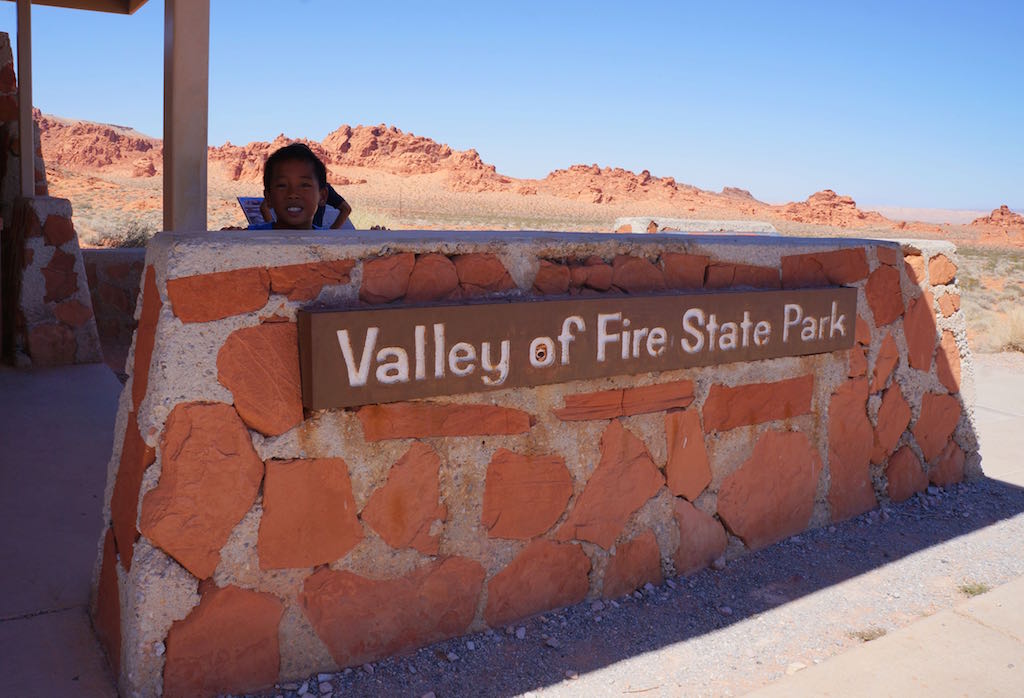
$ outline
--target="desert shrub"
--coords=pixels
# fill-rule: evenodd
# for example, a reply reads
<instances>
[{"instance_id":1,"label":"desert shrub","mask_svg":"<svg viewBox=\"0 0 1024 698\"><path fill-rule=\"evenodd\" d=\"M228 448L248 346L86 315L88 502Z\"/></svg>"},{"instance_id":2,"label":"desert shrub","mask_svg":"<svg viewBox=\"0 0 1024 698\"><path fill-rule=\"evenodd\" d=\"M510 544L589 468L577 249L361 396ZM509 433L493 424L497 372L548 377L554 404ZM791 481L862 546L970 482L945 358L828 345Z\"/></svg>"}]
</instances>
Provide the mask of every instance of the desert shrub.
<instances>
[{"instance_id":1,"label":"desert shrub","mask_svg":"<svg viewBox=\"0 0 1024 698\"><path fill-rule=\"evenodd\" d=\"M1015 307L1006 313L1005 319L997 329L998 335L998 345L1000 350L1005 351L1013 351L1024 352L1024 308L1020 307Z\"/></svg>"},{"instance_id":2,"label":"desert shrub","mask_svg":"<svg viewBox=\"0 0 1024 698\"><path fill-rule=\"evenodd\" d=\"M99 238L99 246L113 248L132 248L145 247L156 231L153 227L138 220L133 220L128 223L123 230L116 233L106 233Z\"/></svg>"}]
</instances>

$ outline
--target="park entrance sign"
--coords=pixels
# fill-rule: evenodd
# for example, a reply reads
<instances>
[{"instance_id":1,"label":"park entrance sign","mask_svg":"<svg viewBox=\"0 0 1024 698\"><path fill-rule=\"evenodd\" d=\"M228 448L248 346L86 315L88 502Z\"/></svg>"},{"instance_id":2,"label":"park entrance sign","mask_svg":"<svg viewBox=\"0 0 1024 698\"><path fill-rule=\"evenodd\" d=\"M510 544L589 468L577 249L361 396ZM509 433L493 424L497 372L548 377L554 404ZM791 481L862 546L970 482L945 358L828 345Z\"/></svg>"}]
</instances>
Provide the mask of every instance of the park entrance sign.
<instances>
[{"instance_id":1,"label":"park entrance sign","mask_svg":"<svg viewBox=\"0 0 1024 698\"><path fill-rule=\"evenodd\" d=\"M309 409L348 407L428 397L560 383L579 380L836 351L853 347L857 296L856 288L835 288L580 298L443 306L299 311L298 327L303 403Z\"/></svg>"}]
</instances>

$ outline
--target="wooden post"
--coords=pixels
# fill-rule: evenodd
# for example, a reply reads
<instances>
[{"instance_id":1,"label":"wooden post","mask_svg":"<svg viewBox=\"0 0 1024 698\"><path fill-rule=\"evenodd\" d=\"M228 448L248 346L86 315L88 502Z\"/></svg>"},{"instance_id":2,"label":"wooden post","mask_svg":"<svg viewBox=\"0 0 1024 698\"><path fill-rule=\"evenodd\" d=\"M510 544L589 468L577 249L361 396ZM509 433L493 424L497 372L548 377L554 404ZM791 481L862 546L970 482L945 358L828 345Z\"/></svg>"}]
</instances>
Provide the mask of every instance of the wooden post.
<instances>
[{"instance_id":1,"label":"wooden post","mask_svg":"<svg viewBox=\"0 0 1024 698\"><path fill-rule=\"evenodd\" d=\"M21 196L30 197L35 195L35 167L34 130L32 115L31 43L31 0L17 0L17 36L19 121L19 133Z\"/></svg>"},{"instance_id":2,"label":"wooden post","mask_svg":"<svg viewBox=\"0 0 1024 698\"><path fill-rule=\"evenodd\" d=\"M209 51L209 0L165 0L164 127L164 204L164 230L207 231L207 162Z\"/></svg>"}]
</instances>

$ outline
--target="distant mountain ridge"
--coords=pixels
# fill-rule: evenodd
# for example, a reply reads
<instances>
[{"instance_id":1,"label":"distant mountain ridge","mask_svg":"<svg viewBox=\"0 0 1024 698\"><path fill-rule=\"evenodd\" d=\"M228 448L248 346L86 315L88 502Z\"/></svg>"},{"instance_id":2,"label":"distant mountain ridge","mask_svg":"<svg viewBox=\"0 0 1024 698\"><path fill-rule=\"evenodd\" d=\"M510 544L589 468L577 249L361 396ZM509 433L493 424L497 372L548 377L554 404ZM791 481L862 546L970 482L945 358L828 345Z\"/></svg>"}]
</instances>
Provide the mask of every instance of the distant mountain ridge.
<instances>
[{"instance_id":1,"label":"distant mountain ridge","mask_svg":"<svg viewBox=\"0 0 1024 698\"><path fill-rule=\"evenodd\" d=\"M746 190L727 186L720 192L707 191L669 177L656 177L646 170L638 173L623 169L579 164L552 171L542 179L519 179L500 174L494 166L483 161L476 149L456 150L442 143L383 124L374 126L340 126L321 141L287 138L283 133L271 141L259 141L242 145L226 144L209 148L210 177L219 176L231 181L253 183L255 192L261 187L263 164L271 152L292 141L305 142L328 166L332 183L355 187L368 181L360 172L382 172L401 177L428 178L444 190L456 193L504 192L525 197L543 195L584 204L647 204L723 218L754 218L842 228L890 228L894 230L937 232L938 226L894 221L877 212L860 210L853 199L825 188L804 200L775 206L758 200ZM124 126L89 122L43 114L36 109L44 158L48 165L86 174L106 173L135 178L155 177L162 170L162 141ZM981 227L1024 231L1024 219L1003 206L986 219L971 224Z\"/></svg>"}]
</instances>

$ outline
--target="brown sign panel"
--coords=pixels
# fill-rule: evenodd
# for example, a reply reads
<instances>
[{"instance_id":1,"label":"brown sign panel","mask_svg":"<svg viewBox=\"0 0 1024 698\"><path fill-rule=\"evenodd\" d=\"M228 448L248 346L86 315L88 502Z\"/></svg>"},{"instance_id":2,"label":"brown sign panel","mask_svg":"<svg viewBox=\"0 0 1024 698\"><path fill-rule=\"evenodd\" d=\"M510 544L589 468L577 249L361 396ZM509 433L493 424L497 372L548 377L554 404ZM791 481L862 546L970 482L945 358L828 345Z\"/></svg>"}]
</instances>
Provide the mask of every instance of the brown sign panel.
<instances>
[{"instance_id":1,"label":"brown sign panel","mask_svg":"<svg viewBox=\"0 0 1024 698\"><path fill-rule=\"evenodd\" d=\"M857 290L850 287L800 290L725 292L677 295L609 296L552 300L527 300L467 305L300 311L298 320L303 402L308 409L345 407L443 395L458 394L745 361L831 352L854 346Z\"/></svg>"}]
</instances>

